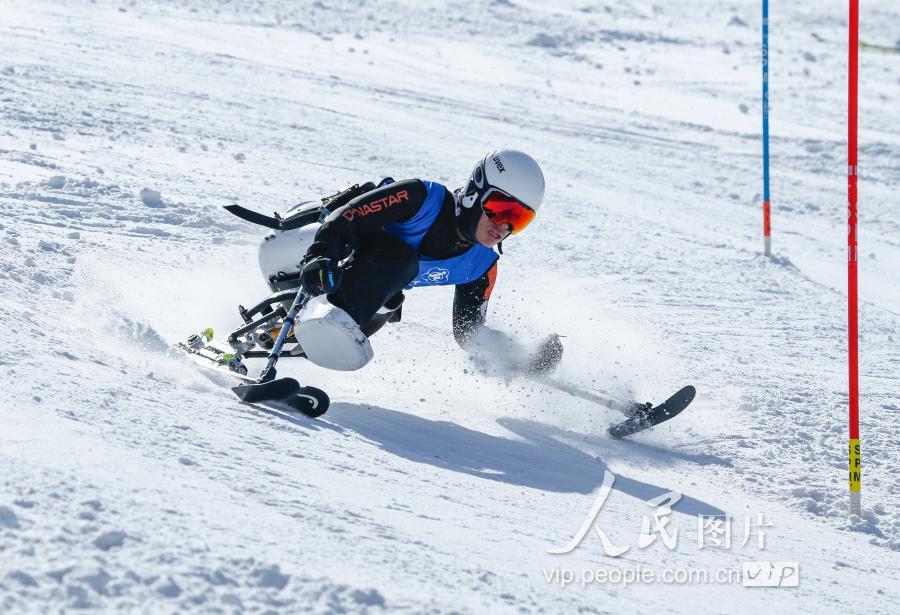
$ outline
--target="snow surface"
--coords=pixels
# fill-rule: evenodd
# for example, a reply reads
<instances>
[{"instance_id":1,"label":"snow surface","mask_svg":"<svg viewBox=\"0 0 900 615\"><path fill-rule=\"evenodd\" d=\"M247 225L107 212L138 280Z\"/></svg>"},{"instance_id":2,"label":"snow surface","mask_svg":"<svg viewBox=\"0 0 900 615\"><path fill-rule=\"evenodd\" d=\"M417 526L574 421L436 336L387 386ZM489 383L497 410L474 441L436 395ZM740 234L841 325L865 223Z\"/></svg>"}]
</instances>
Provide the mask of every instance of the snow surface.
<instances>
[{"instance_id":1,"label":"snow surface","mask_svg":"<svg viewBox=\"0 0 900 615\"><path fill-rule=\"evenodd\" d=\"M845 194L846 2L785 3L773 8L771 49L773 260L761 257L759 2L660 1L651 5L632 1L316 2L4 0L0 5L0 320L5 336L0 424L0 611L22 613L89 607L145 612L298 612L889 613L900 603L900 454L898 229L900 54L865 50L861 59L860 189L863 517L847 521L846 447ZM538 221L506 245L488 322L528 342L556 330L568 349L552 386L480 373L449 335L451 288L410 292L402 321L374 336L374 363L350 377L301 364L281 369L330 392L335 405L320 421L240 405L224 385L170 350L171 343L212 324L222 332L238 323L236 308L266 294L254 262L260 232L220 209L233 201L268 213L380 176L423 177L458 186L482 153L505 144L527 149L544 165L549 191ZM746 588L737 583L559 584L553 573L624 569L738 570L746 561L799 561L799 588ZM660 399L687 382L700 394L685 415L627 442L604 435L616 413L596 401L611 396ZM683 494L670 520L682 533L673 551L661 541L639 549L641 521L655 510L646 503L671 490ZM572 538L596 499L607 470L617 478L595 524L628 553L607 558L594 531L571 554L549 554ZM890 0L863 2L862 40L896 47L900 9ZM733 547L698 549L697 515L733 515ZM768 523L765 549L743 541L743 519L761 514Z\"/></svg>"}]
</instances>

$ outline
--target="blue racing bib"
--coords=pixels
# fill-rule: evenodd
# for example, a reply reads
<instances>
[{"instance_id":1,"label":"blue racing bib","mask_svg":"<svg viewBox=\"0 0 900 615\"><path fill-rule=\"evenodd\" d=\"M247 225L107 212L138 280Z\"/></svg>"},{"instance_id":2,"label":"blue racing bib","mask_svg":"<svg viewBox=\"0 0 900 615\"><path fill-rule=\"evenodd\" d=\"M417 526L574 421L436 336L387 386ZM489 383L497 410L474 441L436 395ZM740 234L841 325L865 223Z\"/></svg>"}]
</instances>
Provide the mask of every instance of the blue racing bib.
<instances>
[{"instance_id":1,"label":"blue racing bib","mask_svg":"<svg viewBox=\"0 0 900 615\"><path fill-rule=\"evenodd\" d=\"M418 276L404 288L409 289L420 286L455 285L471 282L481 277L498 259L498 255L493 249L476 244L461 254L445 259L430 259L420 256ZM385 225L385 231L399 238L417 252L423 239L439 215L447 189L442 185L434 182L424 181L427 191L426 199L419 211L407 222Z\"/></svg>"}]
</instances>

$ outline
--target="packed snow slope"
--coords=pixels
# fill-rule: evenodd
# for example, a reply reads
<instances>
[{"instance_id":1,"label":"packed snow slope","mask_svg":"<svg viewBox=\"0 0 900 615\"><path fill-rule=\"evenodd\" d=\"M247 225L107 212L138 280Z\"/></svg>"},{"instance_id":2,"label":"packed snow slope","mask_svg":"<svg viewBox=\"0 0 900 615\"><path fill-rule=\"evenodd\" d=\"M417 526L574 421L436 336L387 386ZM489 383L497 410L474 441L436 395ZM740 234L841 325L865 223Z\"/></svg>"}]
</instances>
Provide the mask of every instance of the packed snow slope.
<instances>
[{"instance_id":1,"label":"packed snow slope","mask_svg":"<svg viewBox=\"0 0 900 615\"><path fill-rule=\"evenodd\" d=\"M88 607L144 612L298 612L888 613L900 602L900 487L900 391L897 187L900 176L900 53L862 50L860 178L862 428L864 516L847 521L845 216L846 3L781 3L771 16L773 259L762 257L759 2L579 1L368 2L1 0L0 11L0 321L7 347L0 355L0 611L22 613ZM358 374L331 373L300 363L280 370L330 392L334 407L319 421L241 405L222 380L208 377L169 346L208 325L222 333L239 323L236 307L266 295L255 261L261 232L220 209L233 201L267 213L384 175L427 178L458 187L482 154L503 145L529 150L544 166L549 191L539 217L529 230L507 242L487 322L528 344L553 330L565 336L566 354L553 386L498 374L497 364L472 361L450 335L451 288L411 291L402 320L372 338L377 358ZM603 571L739 571L747 561L799 561L799 587L749 588L730 582L612 584L593 581ZM699 396L683 416L629 441L611 441L604 430L617 416L601 402L609 396L660 400L690 382ZM887 48L900 46L900 6L889 0L863 2L862 40ZM640 547L642 523L670 490L682 494L665 531L679 529L677 541ZM626 554L608 557L596 530L567 555L547 553L571 541L596 502L607 471L617 478L593 524ZM702 545L697 516L727 515L732 518L732 545ZM763 518L764 549L743 524Z\"/></svg>"}]
</instances>

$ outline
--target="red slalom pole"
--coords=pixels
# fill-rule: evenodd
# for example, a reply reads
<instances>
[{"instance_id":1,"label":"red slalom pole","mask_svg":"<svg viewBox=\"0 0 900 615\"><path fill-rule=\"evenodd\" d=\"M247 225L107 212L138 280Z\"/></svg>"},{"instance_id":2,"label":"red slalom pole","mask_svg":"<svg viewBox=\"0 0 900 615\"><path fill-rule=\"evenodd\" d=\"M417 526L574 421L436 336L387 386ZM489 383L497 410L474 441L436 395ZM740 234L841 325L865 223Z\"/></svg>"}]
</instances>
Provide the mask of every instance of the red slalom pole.
<instances>
[{"instance_id":1,"label":"red slalom pole","mask_svg":"<svg viewBox=\"0 0 900 615\"><path fill-rule=\"evenodd\" d=\"M858 170L857 153L858 79L858 52L859 0L850 0L849 15L849 67L848 100L848 339L849 361L849 466L850 514L861 515L861 456L859 432L859 388L858 343L858 289L857 266L858 257L857 240L857 174Z\"/></svg>"},{"instance_id":2,"label":"red slalom pole","mask_svg":"<svg viewBox=\"0 0 900 615\"><path fill-rule=\"evenodd\" d=\"M763 163L764 191L763 214L764 246L765 257L771 256L771 216L770 193L769 152L769 66L768 39L769 30L768 19L768 0L763 0L762 7L763 14L762 19L762 102L763 124Z\"/></svg>"}]
</instances>

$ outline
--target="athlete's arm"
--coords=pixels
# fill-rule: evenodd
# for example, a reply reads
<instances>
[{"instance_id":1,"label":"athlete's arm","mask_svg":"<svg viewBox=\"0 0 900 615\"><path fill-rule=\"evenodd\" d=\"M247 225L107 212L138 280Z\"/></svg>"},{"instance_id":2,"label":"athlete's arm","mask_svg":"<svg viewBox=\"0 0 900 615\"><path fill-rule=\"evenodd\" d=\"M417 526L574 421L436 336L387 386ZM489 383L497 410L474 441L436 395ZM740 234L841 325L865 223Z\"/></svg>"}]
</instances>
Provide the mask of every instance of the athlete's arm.
<instances>
[{"instance_id":1,"label":"athlete's arm","mask_svg":"<svg viewBox=\"0 0 900 615\"><path fill-rule=\"evenodd\" d=\"M532 349L524 347L508 334L485 326L485 318L487 306L496 277L498 263L496 261L489 270L478 279L470 283L456 286L453 308L453 329L456 342L476 360L486 365L498 365L504 369L533 374L545 374L553 371L562 359L563 349L559 336L554 333L548 336Z\"/></svg>"},{"instance_id":2,"label":"athlete's arm","mask_svg":"<svg viewBox=\"0 0 900 615\"><path fill-rule=\"evenodd\" d=\"M411 179L392 183L361 195L333 212L328 216L316 233L316 240L306 253L311 256L325 256L337 260L344 258L355 245L359 233L369 230L375 230L388 224L405 222L418 212L427 197L427 189L422 181L417 179Z\"/></svg>"},{"instance_id":3,"label":"athlete's arm","mask_svg":"<svg viewBox=\"0 0 900 615\"><path fill-rule=\"evenodd\" d=\"M495 282L499 263L495 262L480 278L471 282L456 286L453 307L453 333L458 344L465 349L477 331L484 325L487 307Z\"/></svg>"}]
</instances>

